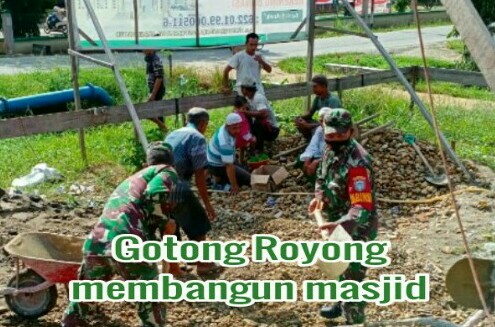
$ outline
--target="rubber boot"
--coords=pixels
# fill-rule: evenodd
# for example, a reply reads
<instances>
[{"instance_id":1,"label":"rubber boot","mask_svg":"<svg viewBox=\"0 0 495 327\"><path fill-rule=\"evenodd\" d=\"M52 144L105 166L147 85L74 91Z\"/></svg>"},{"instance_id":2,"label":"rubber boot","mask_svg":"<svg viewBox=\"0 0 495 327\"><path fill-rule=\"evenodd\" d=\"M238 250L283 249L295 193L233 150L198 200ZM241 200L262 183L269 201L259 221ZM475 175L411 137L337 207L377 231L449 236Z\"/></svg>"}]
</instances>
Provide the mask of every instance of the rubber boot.
<instances>
[{"instance_id":1,"label":"rubber boot","mask_svg":"<svg viewBox=\"0 0 495 327\"><path fill-rule=\"evenodd\" d=\"M320 312L320 316L321 316L328 319L334 319L339 317L342 316L343 312L341 307L341 303L340 302L331 306L325 306L321 307Z\"/></svg>"}]
</instances>

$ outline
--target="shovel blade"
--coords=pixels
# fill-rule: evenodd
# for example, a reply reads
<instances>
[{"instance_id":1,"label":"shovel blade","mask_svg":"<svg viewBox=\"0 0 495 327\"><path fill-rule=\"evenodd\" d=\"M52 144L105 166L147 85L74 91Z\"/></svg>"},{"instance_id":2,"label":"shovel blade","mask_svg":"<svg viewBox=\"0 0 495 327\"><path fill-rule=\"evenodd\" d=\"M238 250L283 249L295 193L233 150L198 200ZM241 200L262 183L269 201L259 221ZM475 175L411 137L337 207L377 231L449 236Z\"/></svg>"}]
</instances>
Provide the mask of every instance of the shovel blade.
<instances>
[{"instance_id":1,"label":"shovel blade","mask_svg":"<svg viewBox=\"0 0 495 327\"><path fill-rule=\"evenodd\" d=\"M338 279L341 274L348 268L350 262L324 262L319 260L316 264L328 280L334 280ZM332 233L325 241L332 242L353 242L352 238L341 225L337 225L337 226Z\"/></svg>"},{"instance_id":2,"label":"shovel blade","mask_svg":"<svg viewBox=\"0 0 495 327\"><path fill-rule=\"evenodd\" d=\"M425 179L428 183L438 186L444 186L448 185L448 181L446 176L444 175L434 175L436 176L429 175L431 176L426 176Z\"/></svg>"}]
</instances>

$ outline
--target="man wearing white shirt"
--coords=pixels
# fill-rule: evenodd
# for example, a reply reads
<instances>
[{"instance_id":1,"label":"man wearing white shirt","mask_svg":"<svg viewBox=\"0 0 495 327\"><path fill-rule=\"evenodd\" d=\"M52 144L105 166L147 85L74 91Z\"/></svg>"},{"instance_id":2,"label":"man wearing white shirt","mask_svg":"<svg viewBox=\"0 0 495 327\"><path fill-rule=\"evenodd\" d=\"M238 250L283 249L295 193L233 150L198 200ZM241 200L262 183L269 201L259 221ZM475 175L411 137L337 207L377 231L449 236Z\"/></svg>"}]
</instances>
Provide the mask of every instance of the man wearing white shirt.
<instances>
[{"instance_id":1,"label":"man wearing white shirt","mask_svg":"<svg viewBox=\"0 0 495 327\"><path fill-rule=\"evenodd\" d=\"M248 77L254 79L256 82L257 91L264 94L264 89L261 80L261 69L262 69L271 74L272 68L264 56L256 52L259 41L259 37L256 33L251 33L246 36L246 49L238 52L229 60L229 64L225 67L223 77L223 89L224 93L228 94L232 93L229 86L229 74L231 70L236 69L236 85L235 89L239 95L242 95L241 90L241 84L242 80Z\"/></svg>"}]
</instances>

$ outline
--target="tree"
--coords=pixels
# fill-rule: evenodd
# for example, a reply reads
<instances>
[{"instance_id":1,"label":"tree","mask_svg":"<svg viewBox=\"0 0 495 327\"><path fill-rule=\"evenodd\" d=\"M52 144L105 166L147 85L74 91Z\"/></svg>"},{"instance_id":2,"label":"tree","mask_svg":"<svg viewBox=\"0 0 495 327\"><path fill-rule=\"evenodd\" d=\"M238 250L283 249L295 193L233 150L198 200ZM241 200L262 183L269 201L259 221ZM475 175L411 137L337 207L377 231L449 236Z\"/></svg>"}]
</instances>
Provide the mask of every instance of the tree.
<instances>
[{"instance_id":1,"label":"tree","mask_svg":"<svg viewBox=\"0 0 495 327\"><path fill-rule=\"evenodd\" d=\"M435 6L439 6L441 5L440 0L418 0L418 4L422 6L427 10L429 11Z\"/></svg>"},{"instance_id":2,"label":"tree","mask_svg":"<svg viewBox=\"0 0 495 327\"><path fill-rule=\"evenodd\" d=\"M393 3L394 8L400 13L404 13L410 5L410 0L394 0Z\"/></svg>"},{"instance_id":3,"label":"tree","mask_svg":"<svg viewBox=\"0 0 495 327\"><path fill-rule=\"evenodd\" d=\"M31 37L40 35L39 24L45 16L46 10L54 7L55 0L24 0L20 1L10 0L0 0L0 7L4 9L9 10L12 16L12 20L14 29L14 37Z\"/></svg>"},{"instance_id":4,"label":"tree","mask_svg":"<svg viewBox=\"0 0 495 327\"><path fill-rule=\"evenodd\" d=\"M472 0L472 2L474 6L478 12L481 18L485 23L487 25L495 21L495 0Z\"/></svg>"}]
</instances>

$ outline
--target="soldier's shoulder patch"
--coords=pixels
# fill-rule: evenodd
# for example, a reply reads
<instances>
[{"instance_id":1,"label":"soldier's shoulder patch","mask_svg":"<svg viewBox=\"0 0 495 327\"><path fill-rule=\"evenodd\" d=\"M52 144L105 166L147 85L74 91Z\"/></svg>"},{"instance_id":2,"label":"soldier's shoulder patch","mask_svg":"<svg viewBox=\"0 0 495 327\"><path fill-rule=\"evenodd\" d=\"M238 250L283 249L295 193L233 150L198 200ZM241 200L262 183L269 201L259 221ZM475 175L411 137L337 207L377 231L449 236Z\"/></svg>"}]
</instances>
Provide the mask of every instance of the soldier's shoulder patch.
<instances>
[{"instance_id":1,"label":"soldier's shoulder patch","mask_svg":"<svg viewBox=\"0 0 495 327\"><path fill-rule=\"evenodd\" d=\"M348 191L350 196L350 200L352 205L358 205L368 210L373 210L373 202L371 184L369 174L365 167L350 167L348 174Z\"/></svg>"}]
</instances>

